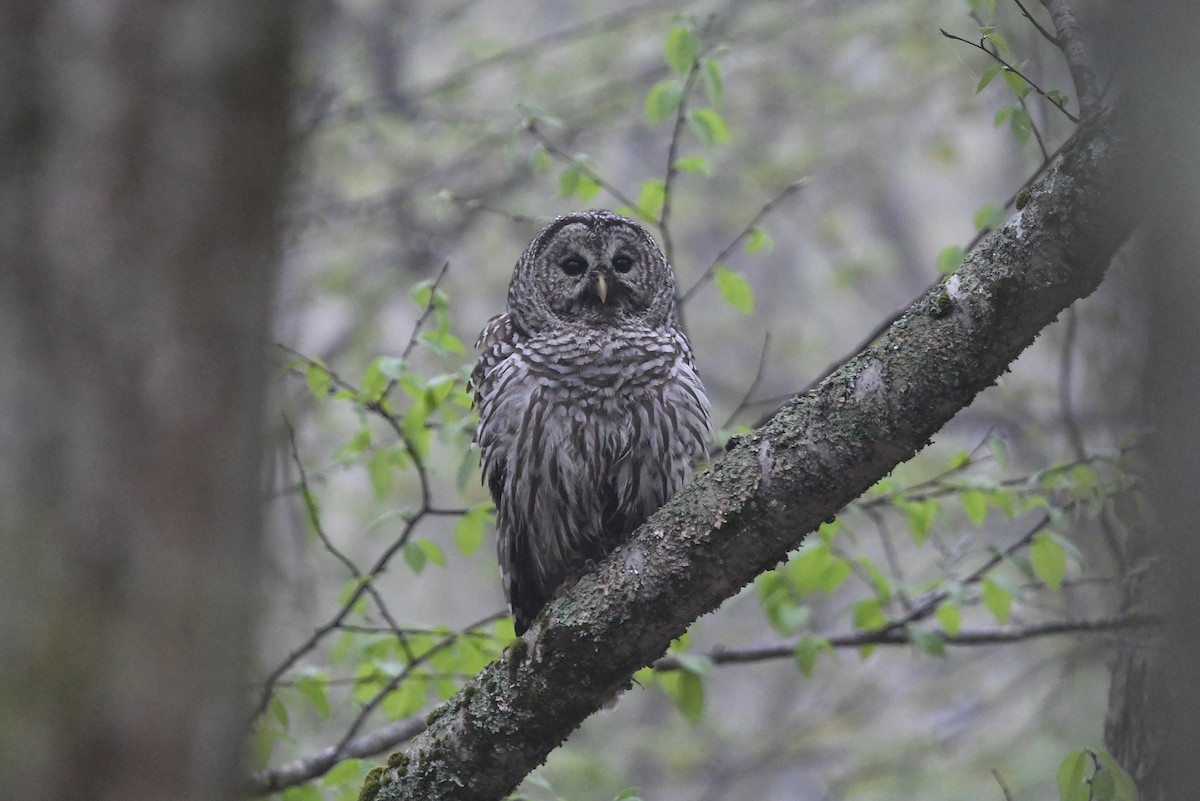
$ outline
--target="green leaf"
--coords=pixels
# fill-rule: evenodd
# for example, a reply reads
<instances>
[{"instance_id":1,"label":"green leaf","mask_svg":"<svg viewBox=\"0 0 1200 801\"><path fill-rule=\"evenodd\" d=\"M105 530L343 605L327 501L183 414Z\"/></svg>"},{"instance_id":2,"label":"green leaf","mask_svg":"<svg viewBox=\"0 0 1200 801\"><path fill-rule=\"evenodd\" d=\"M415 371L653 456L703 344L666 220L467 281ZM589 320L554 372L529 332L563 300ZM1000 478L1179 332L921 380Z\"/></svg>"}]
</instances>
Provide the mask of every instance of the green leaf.
<instances>
[{"instance_id":1,"label":"green leaf","mask_svg":"<svg viewBox=\"0 0 1200 801\"><path fill-rule=\"evenodd\" d=\"M1002 69L1004 69L1003 65L997 63L990 66L985 70L975 90L978 95L993 79Z\"/></svg>"},{"instance_id":2,"label":"green leaf","mask_svg":"<svg viewBox=\"0 0 1200 801\"><path fill-rule=\"evenodd\" d=\"M553 160L544 144L539 142L534 144L529 155L529 163L531 172L536 175L543 173L553 165Z\"/></svg>"},{"instance_id":3,"label":"green leaf","mask_svg":"<svg viewBox=\"0 0 1200 801\"><path fill-rule=\"evenodd\" d=\"M743 277L725 267L718 265L714 271L714 276L717 287L721 295L730 306L741 313L749 315L753 313L755 305L753 290Z\"/></svg>"},{"instance_id":4,"label":"green leaf","mask_svg":"<svg viewBox=\"0 0 1200 801\"><path fill-rule=\"evenodd\" d=\"M689 128L705 146L712 147L719 143L724 144L730 141L728 130L722 117L713 108L699 108L689 110L686 117Z\"/></svg>"},{"instance_id":5,"label":"green leaf","mask_svg":"<svg viewBox=\"0 0 1200 801\"><path fill-rule=\"evenodd\" d=\"M309 363L305 371L305 380L310 392L318 402L323 402L327 399L332 380L327 368L322 363Z\"/></svg>"},{"instance_id":6,"label":"green leaf","mask_svg":"<svg viewBox=\"0 0 1200 801\"><path fill-rule=\"evenodd\" d=\"M522 101L518 103L518 108L527 120L554 128L559 128L563 127L563 121L543 106L533 101Z\"/></svg>"},{"instance_id":7,"label":"green leaf","mask_svg":"<svg viewBox=\"0 0 1200 801\"><path fill-rule=\"evenodd\" d=\"M695 174L699 174L707 177L711 175L711 164L704 156L694 155L678 159L675 163L675 168L681 171Z\"/></svg>"},{"instance_id":8,"label":"green leaf","mask_svg":"<svg viewBox=\"0 0 1200 801\"><path fill-rule=\"evenodd\" d=\"M937 619L945 632L951 636L957 636L960 630L961 622L961 614L959 608L954 604L947 602L943 602L937 607L936 614Z\"/></svg>"},{"instance_id":9,"label":"green leaf","mask_svg":"<svg viewBox=\"0 0 1200 801\"><path fill-rule=\"evenodd\" d=\"M471 556L479 547L483 540L485 531L485 524L491 515L491 502L484 502L474 506L465 514L460 517L455 528L454 537L456 545L461 553L465 556Z\"/></svg>"},{"instance_id":10,"label":"green leaf","mask_svg":"<svg viewBox=\"0 0 1200 801\"><path fill-rule=\"evenodd\" d=\"M995 44L999 51L1006 53L1012 53L1007 40L993 27L981 27L980 34L986 39Z\"/></svg>"},{"instance_id":11,"label":"green leaf","mask_svg":"<svg viewBox=\"0 0 1200 801\"><path fill-rule=\"evenodd\" d=\"M999 622L1004 623L1008 621L1010 615L1013 597L1011 592L989 577L984 579L982 583L982 600L985 606Z\"/></svg>"},{"instance_id":12,"label":"green leaf","mask_svg":"<svg viewBox=\"0 0 1200 801\"><path fill-rule=\"evenodd\" d=\"M1136 786L1132 778L1117 762L1108 752L1101 750L1093 753L1101 764L1113 776L1113 788L1112 797L1113 801L1137 801L1138 796Z\"/></svg>"},{"instance_id":13,"label":"green leaf","mask_svg":"<svg viewBox=\"0 0 1200 801\"><path fill-rule=\"evenodd\" d=\"M1006 70L1003 75L1005 81L1013 92L1019 97L1023 98L1028 95L1032 88L1025 79L1018 74L1010 70Z\"/></svg>"},{"instance_id":14,"label":"green leaf","mask_svg":"<svg viewBox=\"0 0 1200 801\"><path fill-rule=\"evenodd\" d=\"M328 719L330 715L330 705L326 694L327 680L325 676L318 674L302 676L297 680L296 685L299 692L304 696L323 719Z\"/></svg>"},{"instance_id":15,"label":"green leaf","mask_svg":"<svg viewBox=\"0 0 1200 801\"><path fill-rule=\"evenodd\" d=\"M1009 118L1010 129L1017 141L1023 144L1029 141L1032 130L1032 121L1028 112L1024 108L1014 107Z\"/></svg>"},{"instance_id":16,"label":"green leaf","mask_svg":"<svg viewBox=\"0 0 1200 801\"><path fill-rule=\"evenodd\" d=\"M281 793L281 801L323 801L321 791L313 784L305 784L289 788Z\"/></svg>"},{"instance_id":17,"label":"green leaf","mask_svg":"<svg viewBox=\"0 0 1200 801\"><path fill-rule=\"evenodd\" d=\"M666 41L665 55L668 66L679 75L686 75L690 70L699 52L700 43L698 38L693 31L686 27L676 26L669 31Z\"/></svg>"},{"instance_id":18,"label":"green leaf","mask_svg":"<svg viewBox=\"0 0 1200 801\"><path fill-rule=\"evenodd\" d=\"M439 546L427 539L414 539L404 545L404 558L416 574L421 573L427 562L432 562L440 566L446 565L444 555Z\"/></svg>"},{"instance_id":19,"label":"green leaf","mask_svg":"<svg viewBox=\"0 0 1200 801\"><path fill-rule=\"evenodd\" d=\"M423 571L427 560L424 550L417 546L415 542L410 542L405 544L403 551L405 559L414 573L419 574Z\"/></svg>"},{"instance_id":20,"label":"green leaf","mask_svg":"<svg viewBox=\"0 0 1200 801\"><path fill-rule=\"evenodd\" d=\"M853 571L851 565L844 559L834 557L823 572L821 578L820 589L826 596L830 595L843 584Z\"/></svg>"},{"instance_id":21,"label":"green leaf","mask_svg":"<svg viewBox=\"0 0 1200 801\"><path fill-rule=\"evenodd\" d=\"M867 573L871 580L877 597L883 605L890 603L892 597L890 584L888 580L871 559L864 556L858 558L856 561Z\"/></svg>"},{"instance_id":22,"label":"green leaf","mask_svg":"<svg viewBox=\"0 0 1200 801\"><path fill-rule=\"evenodd\" d=\"M671 699L687 721L693 724L699 723L703 716L705 702L703 684L701 678L693 673L685 671L676 671L658 675L658 681L663 690Z\"/></svg>"},{"instance_id":23,"label":"green leaf","mask_svg":"<svg viewBox=\"0 0 1200 801\"><path fill-rule=\"evenodd\" d=\"M614 797L614 801L642 801L638 794L638 788L634 787L630 787L623 790Z\"/></svg>"},{"instance_id":24,"label":"green leaf","mask_svg":"<svg viewBox=\"0 0 1200 801\"><path fill-rule=\"evenodd\" d=\"M275 718L285 731L289 728L289 714L287 708L277 695L272 695L268 704L268 707Z\"/></svg>"},{"instance_id":25,"label":"green leaf","mask_svg":"<svg viewBox=\"0 0 1200 801\"><path fill-rule=\"evenodd\" d=\"M988 500L986 494L976 491L965 491L960 494L960 499L964 513L975 527L981 527L986 519L988 508Z\"/></svg>"},{"instance_id":26,"label":"green leaf","mask_svg":"<svg viewBox=\"0 0 1200 801\"><path fill-rule=\"evenodd\" d=\"M877 598L868 598L858 601L854 606L854 625L856 629L867 631L875 631L884 627L888 621Z\"/></svg>"},{"instance_id":27,"label":"green leaf","mask_svg":"<svg viewBox=\"0 0 1200 801\"><path fill-rule=\"evenodd\" d=\"M974 223L976 230L991 229L996 229L1002 226L1006 218L1004 209L990 203L986 203L978 209L974 217Z\"/></svg>"},{"instance_id":28,"label":"green leaf","mask_svg":"<svg viewBox=\"0 0 1200 801\"><path fill-rule=\"evenodd\" d=\"M1002 469L1007 467L1008 463L1008 457L1005 442L999 436L992 436L987 439L987 446L998 467Z\"/></svg>"},{"instance_id":29,"label":"green leaf","mask_svg":"<svg viewBox=\"0 0 1200 801\"><path fill-rule=\"evenodd\" d=\"M581 173L580 169L578 165L573 164L565 167L559 174L559 191L562 196L568 198L573 196L577 187Z\"/></svg>"},{"instance_id":30,"label":"green leaf","mask_svg":"<svg viewBox=\"0 0 1200 801\"><path fill-rule=\"evenodd\" d=\"M332 786L343 783L360 783L368 767L368 763L361 759L349 758L341 761L328 771L322 779L322 784L326 786Z\"/></svg>"},{"instance_id":31,"label":"green leaf","mask_svg":"<svg viewBox=\"0 0 1200 801\"><path fill-rule=\"evenodd\" d=\"M914 543L918 545L923 545L927 539L940 509L940 504L936 500L910 501L897 498L896 503L905 513L909 531Z\"/></svg>"},{"instance_id":32,"label":"green leaf","mask_svg":"<svg viewBox=\"0 0 1200 801\"><path fill-rule=\"evenodd\" d=\"M683 97L682 88L676 80L668 79L655 84L647 94L645 102L645 112L648 122L652 125L656 125L677 112Z\"/></svg>"},{"instance_id":33,"label":"green leaf","mask_svg":"<svg viewBox=\"0 0 1200 801\"><path fill-rule=\"evenodd\" d=\"M746 241L745 247L747 252L751 254L757 253L765 249L769 251L773 246L773 241L769 234L760 225L753 228Z\"/></svg>"},{"instance_id":34,"label":"green leaf","mask_svg":"<svg viewBox=\"0 0 1200 801\"><path fill-rule=\"evenodd\" d=\"M384 715L390 720L397 720L406 718L420 711L425 705L428 696L429 682L421 675L409 677L385 697L381 705Z\"/></svg>"},{"instance_id":35,"label":"green leaf","mask_svg":"<svg viewBox=\"0 0 1200 801\"><path fill-rule=\"evenodd\" d=\"M720 65L712 58L703 61L703 83L705 92L709 102L714 107L719 107L723 101L723 82Z\"/></svg>"},{"instance_id":36,"label":"green leaf","mask_svg":"<svg viewBox=\"0 0 1200 801\"><path fill-rule=\"evenodd\" d=\"M561 195L566 198L577 197L581 200L586 201L591 200L600 190L600 185L582 167L580 163L574 163L564 168L559 177L559 186Z\"/></svg>"},{"instance_id":37,"label":"green leaf","mask_svg":"<svg viewBox=\"0 0 1200 801\"><path fill-rule=\"evenodd\" d=\"M836 518L831 521L823 522L818 529L817 536L827 545L831 545L836 539L839 532L844 525L840 518Z\"/></svg>"},{"instance_id":38,"label":"green leaf","mask_svg":"<svg viewBox=\"0 0 1200 801\"><path fill-rule=\"evenodd\" d=\"M971 458L971 452L964 450L960 450L954 454L947 464L946 471L958 471L970 464Z\"/></svg>"},{"instance_id":39,"label":"green leaf","mask_svg":"<svg viewBox=\"0 0 1200 801\"><path fill-rule=\"evenodd\" d=\"M426 279L413 286L409 293L410 297L417 306L422 309L426 308L429 304L432 298L433 288L433 279Z\"/></svg>"},{"instance_id":40,"label":"green leaf","mask_svg":"<svg viewBox=\"0 0 1200 801\"><path fill-rule=\"evenodd\" d=\"M1030 549L1030 558L1035 575L1053 591L1057 592L1060 588L1065 575L1066 561L1066 554L1064 549L1049 532L1041 532L1034 536Z\"/></svg>"},{"instance_id":41,"label":"green leaf","mask_svg":"<svg viewBox=\"0 0 1200 801\"><path fill-rule=\"evenodd\" d=\"M367 463L367 471L375 498L380 501L386 499L391 489L393 476L391 454L387 449L376 450Z\"/></svg>"},{"instance_id":42,"label":"green leaf","mask_svg":"<svg viewBox=\"0 0 1200 801\"><path fill-rule=\"evenodd\" d=\"M1069 753L1060 765L1056 775L1059 794L1061 801L1088 801L1090 790L1085 777L1089 763L1088 755L1086 749L1078 749Z\"/></svg>"},{"instance_id":43,"label":"green leaf","mask_svg":"<svg viewBox=\"0 0 1200 801\"><path fill-rule=\"evenodd\" d=\"M581 200L586 202L591 200L597 196L602 188L600 183L587 174L581 174L579 178L577 187L575 191L576 196Z\"/></svg>"},{"instance_id":44,"label":"green leaf","mask_svg":"<svg viewBox=\"0 0 1200 801\"><path fill-rule=\"evenodd\" d=\"M367 402L377 401L387 387L389 380L383 373L381 369L382 357L372 360L364 371L360 388L360 398Z\"/></svg>"},{"instance_id":45,"label":"green leaf","mask_svg":"<svg viewBox=\"0 0 1200 801\"><path fill-rule=\"evenodd\" d=\"M805 636L795 647L794 655L798 668L807 678L812 675L818 655L823 651L832 653L832 648L826 639L812 636Z\"/></svg>"},{"instance_id":46,"label":"green leaf","mask_svg":"<svg viewBox=\"0 0 1200 801\"><path fill-rule=\"evenodd\" d=\"M823 584L823 578L834 558L827 545L823 543L806 543L800 547L784 569L786 575L799 595L807 595L819 591Z\"/></svg>"},{"instance_id":47,"label":"green leaf","mask_svg":"<svg viewBox=\"0 0 1200 801\"><path fill-rule=\"evenodd\" d=\"M933 656L941 658L945 657L946 652L944 639L936 632L910 629L909 634L910 641L927 653Z\"/></svg>"},{"instance_id":48,"label":"green leaf","mask_svg":"<svg viewBox=\"0 0 1200 801\"><path fill-rule=\"evenodd\" d=\"M344 464L350 461L356 456L371 446L371 437L369 429L364 426L338 451L334 454L334 461Z\"/></svg>"},{"instance_id":49,"label":"green leaf","mask_svg":"<svg viewBox=\"0 0 1200 801\"><path fill-rule=\"evenodd\" d=\"M441 356L466 353L466 349L462 342L447 330L424 331L417 340Z\"/></svg>"},{"instance_id":50,"label":"green leaf","mask_svg":"<svg viewBox=\"0 0 1200 801\"><path fill-rule=\"evenodd\" d=\"M665 183L661 178L644 181L639 192L637 213L644 220L651 223L655 222L660 218L665 200Z\"/></svg>"},{"instance_id":51,"label":"green leaf","mask_svg":"<svg viewBox=\"0 0 1200 801\"><path fill-rule=\"evenodd\" d=\"M701 677L705 677L713 673L714 665L710 658L699 654L680 653L675 656L682 669Z\"/></svg>"},{"instance_id":52,"label":"green leaf","mask_svg":"<svg viewBox=\"0 0 1200 801\"><path fill-rule=\"evenodd\" d=\"M1113 801L1116 789L1115 777L1107 767L1101 766L1094 773L1091 780L1091 801Z\"/></svg>"},{"instance_id":53,"label":"green leaf","mask_svg":"<svg viewBox=\"0 0 1200 801\"><path fill-rule=\"evenodd\" d=\"M937 267L940 273L947 276L957 270L962 263L965 256L965 251L961 246L953 245L942 249L939 253L937 259Z\"/></svg>"}]
</instances>

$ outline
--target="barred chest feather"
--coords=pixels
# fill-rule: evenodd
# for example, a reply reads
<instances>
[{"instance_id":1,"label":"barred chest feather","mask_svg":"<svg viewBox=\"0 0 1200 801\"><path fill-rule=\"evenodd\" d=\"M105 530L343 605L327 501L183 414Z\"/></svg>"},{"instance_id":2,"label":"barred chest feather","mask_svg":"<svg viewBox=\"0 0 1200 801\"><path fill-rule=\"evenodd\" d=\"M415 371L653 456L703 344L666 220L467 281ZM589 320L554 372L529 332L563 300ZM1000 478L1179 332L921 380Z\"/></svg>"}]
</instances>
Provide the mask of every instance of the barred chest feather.
<instances>
[{"instance_id":1,"label":"barred chest feather","mask_svg":"<svg viewBox=\"0 0 1200 801\"><path fill-rule=\"evenodd\" d=\"M497 505L498 549L505 588L521 629L558 586L607 554L681 487L691 473L692 460L712 435L708 404L685 337L675 329L570 330L524 338L503 315L490 324L480 339L485 351L472 377L480 414L478 435L484 478Z\"/></svg>"}]
</instances>

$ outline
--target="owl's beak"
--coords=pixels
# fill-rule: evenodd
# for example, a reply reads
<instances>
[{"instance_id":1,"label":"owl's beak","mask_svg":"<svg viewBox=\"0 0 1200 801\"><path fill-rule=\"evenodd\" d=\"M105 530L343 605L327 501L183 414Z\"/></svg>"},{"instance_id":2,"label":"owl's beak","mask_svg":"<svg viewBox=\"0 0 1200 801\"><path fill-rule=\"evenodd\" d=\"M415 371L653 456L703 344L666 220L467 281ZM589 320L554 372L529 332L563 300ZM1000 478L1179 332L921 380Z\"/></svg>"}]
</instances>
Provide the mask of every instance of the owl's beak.
<instances>
[{"instance_id":1,"label":"owl's beak","mask_svg":"<svg viewBox=\"0 0 1200 801\"><path fill-rule=\"evenodd\" d=\"M607 283L603 273L598 273L596 279L596 288L597 294L602 303L606 302L608 288L607 287Z\"/></svg>"}]
</instances>

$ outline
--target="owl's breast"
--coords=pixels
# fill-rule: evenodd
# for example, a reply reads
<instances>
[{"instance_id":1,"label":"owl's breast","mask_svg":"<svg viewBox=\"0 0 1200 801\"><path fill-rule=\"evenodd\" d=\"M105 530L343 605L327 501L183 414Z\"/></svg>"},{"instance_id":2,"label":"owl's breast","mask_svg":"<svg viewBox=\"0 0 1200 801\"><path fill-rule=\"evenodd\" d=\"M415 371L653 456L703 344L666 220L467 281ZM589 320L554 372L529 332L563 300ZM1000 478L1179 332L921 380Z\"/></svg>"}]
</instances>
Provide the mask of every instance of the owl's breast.
<instances>
[{"instance_id":1,"label":"owl's breast","mask_svg":"<svg viewBox=\"0 0 1200 801\"><path fill-rule=\"evenodd\" d=\"M572 332L529 342L527 355L533 378L552 396L563 402L588 408L621 406L633 397L656 391L671 380L675 363L681 355L671 335L664 331Z\"/></svg>"}]
</instances>

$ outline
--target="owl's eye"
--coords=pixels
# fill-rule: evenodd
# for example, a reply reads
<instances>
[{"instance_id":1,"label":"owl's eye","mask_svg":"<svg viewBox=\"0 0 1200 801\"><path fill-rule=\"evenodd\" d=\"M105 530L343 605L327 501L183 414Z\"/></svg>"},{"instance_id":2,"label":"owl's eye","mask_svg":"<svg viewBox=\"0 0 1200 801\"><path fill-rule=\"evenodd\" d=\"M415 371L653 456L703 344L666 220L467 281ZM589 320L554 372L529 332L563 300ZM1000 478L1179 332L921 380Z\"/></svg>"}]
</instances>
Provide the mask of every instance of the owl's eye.
<instances>
[{"instance_id":1,"label":"owl's eye","mask_svg":"<svg viewBox=\"0 0 1200 801\"><path fill-rule=\"evenodd\" d=\"M574 277L583 274L587 266L585 260L578 256L572 256L563 261L560 266L562 270L566 275Z\"/></svg>"},{"instance_id":2,"label":"owl's eye","mask_svg":"<svg viewBox=\"0 0 1200 801\"><path fill-rule=\"evenodd\" d=\"M619 273L628 273L632 268L633 264L633 260L629 255L621 254L614 257L612 264L615 271Z\"/></svg>"}]
</instances>

